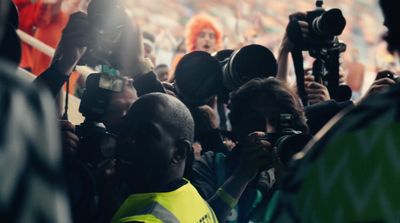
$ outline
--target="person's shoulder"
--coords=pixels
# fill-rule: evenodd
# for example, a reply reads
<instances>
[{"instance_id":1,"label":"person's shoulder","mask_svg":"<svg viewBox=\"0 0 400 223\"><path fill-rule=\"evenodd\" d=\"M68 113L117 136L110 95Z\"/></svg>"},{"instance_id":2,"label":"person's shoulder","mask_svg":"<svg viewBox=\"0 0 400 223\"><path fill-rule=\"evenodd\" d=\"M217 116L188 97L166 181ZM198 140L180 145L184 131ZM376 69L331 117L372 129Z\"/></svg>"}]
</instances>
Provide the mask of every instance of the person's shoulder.
<instances>
[{"instance_id":1,"label":"person's shoulder","mask_svg":"<svg viewBox=\"0 0 400 223\"><path fill-rule=\"evenodd\" d=\"M210 167L214 166L217 154L216 152L212 151L207 151L201 155L200 159L194 161L194 167L198 166L199 165Z\"/></svg>"}]
</instances>

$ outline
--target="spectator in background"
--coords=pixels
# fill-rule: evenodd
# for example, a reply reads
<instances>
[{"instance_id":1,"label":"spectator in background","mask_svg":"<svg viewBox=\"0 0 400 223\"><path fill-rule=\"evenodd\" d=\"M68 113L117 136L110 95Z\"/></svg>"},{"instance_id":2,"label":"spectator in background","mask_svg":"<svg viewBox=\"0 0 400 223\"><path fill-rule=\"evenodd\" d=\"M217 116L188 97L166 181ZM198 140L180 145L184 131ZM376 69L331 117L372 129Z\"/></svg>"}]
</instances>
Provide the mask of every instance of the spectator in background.
<instances>
[{"instance_id":1,"label":"spectator in background","mask_svg":"<svg viewBox=\"0 0 400 223\"><path fill-rule=\"evenodd\" d=\"M55 48L60 40L62 32L64 28L68 21L68 15L61 10L62 0L58 0L53 4L46 4L43 11L38 16L38 21L36 29L33 36L51 47ZM47 69L51 61L51 57L41 52L39 49L33 48L31 56L32 58L32 72L36 75L40 74Z\"/></svg>"},{"instance_id":2,"label":"spectator in background","mask_svg":"<svg viewBox=\"0 0 400 223\"><path fill-rule=\"evenodd\" d=\"M169 69L167 65L165 64L160 64L155 67L154 71L160 81L163 82L168 80Z\"/></svg>"},{"instance_id":3,"label":"spectator in background","mask_svg":"<svg viewBox=\"0 0 400 223\"><path fill-rule=\"evenodd\" d=\"M144 54L145 59L146 58L149 58L152 62L154 66L156 64L155 49L155 37L153 34L144 31L142 35L143 35Z\"/></svg>"},{"instance_id":4,"label":"spectator in background","mask_svg":"<svg viewBox=\"0 0 400 223\"><path fill-rule=\"evenodd\" d=\"M199 51L204 51L210 53L210 54L220 50L222 42L222 32L215 21L212 17L206 14L200 14L195 16L190 19L186 26L185 35L186 52ZM174 71L176 66L179 62L183 55L184 54L177 54L173 61L172 70ZM175 78L173 72L172 75L169 79L172 82Z\"/></svg>"},{"instance_id":5,"label":"spectator in background","mask_svg":"<svg viewBox=\"0 0 400 223\"><path fill-rule=\"evenodd\" d=\"M346 64L347 72L346 80L345 81L350 88L352 89L353 95L353 99L359 98L361 95L362 88L364 80L365 70L365 66L359 62L359 54L358 50L354 49L351 53L351 61L350 61Z\"/></svg>"},{"instance_id":6,"label":"spectator in background","mask_svg":"<svg viewBox=\"0 0 400 223\"><path fill-rule=\"evenodd\" d=\"M213 18L205 14L200 14L193 17L188 23L186 27L185 37L186 41L186 46L187 52L191 52L197 50L209 52L210 54L219 50L221 46L222 40L222 33Z\"/></svg>"},{"instance_id":7,"label":"spectator in background","mask_svg":"<svg viewBox=\"0 0 400 223\"><path fill-rule=\"evenodd\" d=\"M45 9L46 5L42 3L42 0L39 0L33 3L31 0L13 0L13 4L14 3L18 9L19 13L19 24L18 28L28 34L33 36L35 31L38 24L38 18L42 13ZM19 66L23 68L31 71L33 66L32 61L32 48L29 44L23 43L21 44L22 50L22 54L21 61Z\"/></svg>"},{"instance_id":8,"label":"spectator in background","mask_svg":"<svg viewBox=\"0 0 400 223\"><path fill-rule=\"evenodd\" d=\"M35 1L25 0L13 0L19 10L20 20L19 28L23 31L52 47L56 47L61 36L61 33L68 20L68 15L62 12L61 9L62 0L58 0L53 3L46 3L42 0ZM42 72L49 66L51 58L49 56L45 55L38 50L33 48L29 45L24 43L22 46L22 59L20 66L29 70L36 75L38 75Z\"/></svg>"},{"instance_id":9,"label":"spectator in background","mask_svg":"<svg viewBox=\"0 0 400 223\"><path fill-rule=\"evenodd\" d=\"M18 28L55 49L60 40L62 32L68 21L69 15L80 10L86 11L88 0L57 0L53 3L46 3L42 0L35 1L25 0L14 0L14 2L17 6L20 12L19 14L20 24ZM35 75L39 75L49 67L51 61L51 57L34 48L28 44L22 42L22 57L20 66L30 71ZM80 75L75 71L70 78L70 92L75 92L75 85Z\"/></svg>"}]
</instances>

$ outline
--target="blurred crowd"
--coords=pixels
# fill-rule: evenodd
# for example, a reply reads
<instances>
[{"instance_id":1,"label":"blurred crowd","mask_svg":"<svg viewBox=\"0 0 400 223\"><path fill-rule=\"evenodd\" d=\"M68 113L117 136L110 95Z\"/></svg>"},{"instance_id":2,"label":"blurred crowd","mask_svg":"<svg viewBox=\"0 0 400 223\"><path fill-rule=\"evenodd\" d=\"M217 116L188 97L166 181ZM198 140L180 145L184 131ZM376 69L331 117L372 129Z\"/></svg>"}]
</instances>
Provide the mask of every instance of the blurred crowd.
<instances>
[{"instance_id":1,"label":"blurred crowd","mask_svg":"<svg viewBox=\"0 0 400 223\"><path fill-rule=\"evenodd\" d=\"M276 2L248 0L228 1L156 1L145 1L127 0L127 8L142 26L144 30L150 32L159 37L157 43L159 63L170 63L172 55L164 52L165 48L170 52L176 49L184 34L185 24L192 16L201 12L206 12L215 18L223 31L224 37L224 48L235 48L252 43L264 45L276 53L281 40L281 34L285 29L288 15L297 11L309 11L315 8L315 1L295 1L285 0ZM379 11L377 2L373 0L350 0L330 1L325 1L326 7L336 7L341 9L347 19L347 25L340 39L349 45L349 49L343 55L345 61L350 62L355 60L365 65L368 71L375 71L390 66L398 69L398 61L385 51L385 43L382 42L380 33L385 29L381 26L382 17ZM170 35L174 38L162 38L166 35Z\"/></svg>"}]
</instances>

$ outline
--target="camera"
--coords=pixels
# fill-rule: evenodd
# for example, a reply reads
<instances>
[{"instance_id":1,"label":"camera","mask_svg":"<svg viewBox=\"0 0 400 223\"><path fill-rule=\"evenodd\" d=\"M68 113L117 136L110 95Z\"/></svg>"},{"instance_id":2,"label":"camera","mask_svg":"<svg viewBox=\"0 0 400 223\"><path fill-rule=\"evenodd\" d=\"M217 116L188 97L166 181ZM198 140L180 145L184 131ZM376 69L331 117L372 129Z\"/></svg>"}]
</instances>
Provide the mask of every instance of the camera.
<instances>
[{"instance_id":1,"label":"camera","mask_svg":"<svg viewBox=\"0 0 400 223\"><path fill-rule=\"evenodd\" d=\"M308 11L305 16L306 17L300 16L296 17L289 23L288 30L288 35L290 40L294 42L296 46L300 46L304 50L309 50L313 48L321 48L332 47L335 42L337 36L341 35L346 25L346 20L343 15L341 10L336 8L331 9L327 11L323 8L323 0L316 0L316 9L312 11ZM299 20L306 21L309 26L309 33L307 38L303 38L300 27L297 21Z\"/></svg>"},{"instance_id":2,"label":"camera","mask_svg":"<svg viewBox=\"0 0 400 223\"><path fill-rule=\"evenodd\" d=\"M118 0L92 0L88 6L87 15L90 26L88 31L90 40L88 44L86 52L78 63L81 65L88 65L93 67L100 64L103 64L118 68L119 64L118 58L116 55L117 50L121 42L122 34L125 28L125 25L129 19L125 13L121 4Z\"/></svg>"},{"instance_id":3,"label":"camera","mask_svg":"<svg viewBox=\"0 0 400 223\"><path fill-rule=\"evenodd\" d=\"M266 78L272 76L276 76L277 72L277 62L272 52L267 48L263 46L255 44L250 44L252 45L245 46L238 50L232 52L230 56L220 61L223 71L223 86L229 90L236 90L245 83L252 79L257 78ZM215 55L216 58L221 57L222 52Z\"/></svg>"},{"instance_id":4,"label":"camera","mask_svg":"<svg viewBox=\"0 0 400 223\"><path fill-rule=\"evenodd\" d=\"M231 50L223 50L216 53L212 56L206 52L199 51L195 51L187 54L181 59L176 68L175 75L175 86L179 96L186 104L197 105L204 105L214 96L218 95L218 98L228 102L230 92L237 89L249 80L256 78L266 78L270 76L276 76L277 70L277 62L271 51L265 47L260 45L252 44L235 51Z\"/></svg>"},{"instance_id":5,"label":"camera","mask_svg":"<svg viewBox=\"0 0 400 223\"><path fill-rule=\"evenodd\" d=\"M302 150L307 143L311 140L312 136L309 134L298 131L293 128L293 122L294 118L292 114L280 114L278 126L275 133L266 133L265 137L261 137L256 140L265 140L269 142L274 145L275 151L275 156L284 166L288 166L292 158L292 156Z\"/></svg>"},{"instance_id":6,"label":"camera","mask_svg":"<svg viewBox=\"0 0 400 223\"><path fill-rule=\"evenodd\" d=\"M195 51L185 55L178 64L175 71L175 81L174 86L179 98L188 106L199 106L207 104L218 92L222 83L222 70L217 60L208 53L203 51Z\"/></svg>"},{"instance_id":7,"label":"camera","mask_svg":"<svg viewBox=\"0 0 400 223\"><path fill-rule=\"evenodd\" d=\"M378 72L376 77L375 80L383 79L384 78L388 78L395 81L396 83L400 83L400 77L393 72L388 70L384 70L379 72Z\"/></svg>"},{"instance_id":8,"label":"camera","mask_svg":"<svg viewBox=\"0 0 400 223\"><path fill-rule=\"evenodd\" d=\"M105 73L94 73L89 75L86 81L86 87L83 93L80 106L79 111L85 118L84 122L76 127L76 133L80 140L80 146L78 153L79 158L87 164L96 167L104 162L112 159L116 152L116 136L107 131L103 123L103 118L109 107L112 96L116 93L122 92L125 84L125 79Z\"/></svg>"},{"instance_id":9,"label":"camera","mask_svg":"<svg viewBox=\"0 0 400 223\"><path fill-rule=\"evenodd\" d=\"M295 44L296 48L291 52L295 69L298 93L304 106L308 104L308 98L304 83L304 59L301 51L309 51L310 56L315 58L312 71L312 74L317 82L322 82L328 88L330 96L337 101L345 101L350 99L352 94L350 87L339 84L339 57L346 49L346 44L339 41L338 37L343 31L346 25L346 21L340 9L335 8L326 11L322 6L324 1L316 0L316 9L312 11L308 11L305 16L296 16L292 17L287 29L288 38ZM299 21L307 21L309 28L308 37L304 37L300 26Z\"/></svg>"}]
</instances>

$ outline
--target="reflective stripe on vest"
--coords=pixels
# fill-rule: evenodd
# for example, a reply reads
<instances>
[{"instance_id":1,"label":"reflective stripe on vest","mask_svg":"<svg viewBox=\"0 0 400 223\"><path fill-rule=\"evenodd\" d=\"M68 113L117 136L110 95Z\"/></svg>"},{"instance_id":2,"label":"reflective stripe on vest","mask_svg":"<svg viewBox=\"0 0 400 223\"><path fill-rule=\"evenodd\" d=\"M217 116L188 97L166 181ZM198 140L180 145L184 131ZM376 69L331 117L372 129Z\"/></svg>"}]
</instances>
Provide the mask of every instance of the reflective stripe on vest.
<instances>
[{"instance_id":1,"label":"reflective stripe on vest","mask_svg":"<svg viewBox=\"0 0 400 223\"><path fill-rule=\"evenodd\" d=\"M137 222L156 223L175 223L179 222L184 223L188 222L197 223L214 223L218 222L215 214L207 203L199 194L195 188L191 185L189 181L184 180L188 182L183 186L173 191L169 192L152 193L134 194L129 196L122 205L113 218L113 223L131 222L133 221Z\"/></svg>"},{"instance_id":2,"label":"reflective stripe on vest","mask_svg":"<svg viewBox=\"0 0 400 223\"><path fill-rule=\"evenodd\" d=\"M173 214L160 204L156 202L153 203L143 208L142 210L129 213L130 217L122 218L120 222L128 222L136 220L135 217L138 217L148 215L152 215L157 218L161 220L165 223L179 223L179 221Z\"/></svg>"}]
</instances>

